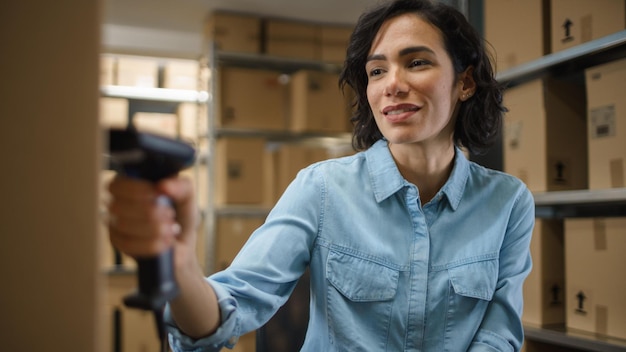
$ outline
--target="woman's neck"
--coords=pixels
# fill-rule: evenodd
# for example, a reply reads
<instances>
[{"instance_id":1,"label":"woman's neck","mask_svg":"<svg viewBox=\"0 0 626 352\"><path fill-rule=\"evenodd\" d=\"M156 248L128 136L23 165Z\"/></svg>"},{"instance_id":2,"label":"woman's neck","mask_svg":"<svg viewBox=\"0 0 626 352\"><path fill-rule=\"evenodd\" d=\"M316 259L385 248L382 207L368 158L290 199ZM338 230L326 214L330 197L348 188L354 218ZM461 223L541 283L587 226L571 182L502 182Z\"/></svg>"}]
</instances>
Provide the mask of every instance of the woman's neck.
<instances>
[{"instance_id":1,"label":"woman's neck","mask_svg":"<svg viewBox=\"0 0 626 352\"><path fill-rule=\"evenodd\" d=\"M428 203L444 185L451 173L454 165L455 149L453 144L444 147L434 148L424 148L420 146L390 144L389 147L400 172L405 179L417 186L419 192L422 205Z\"/></svg>"}]
</instances>

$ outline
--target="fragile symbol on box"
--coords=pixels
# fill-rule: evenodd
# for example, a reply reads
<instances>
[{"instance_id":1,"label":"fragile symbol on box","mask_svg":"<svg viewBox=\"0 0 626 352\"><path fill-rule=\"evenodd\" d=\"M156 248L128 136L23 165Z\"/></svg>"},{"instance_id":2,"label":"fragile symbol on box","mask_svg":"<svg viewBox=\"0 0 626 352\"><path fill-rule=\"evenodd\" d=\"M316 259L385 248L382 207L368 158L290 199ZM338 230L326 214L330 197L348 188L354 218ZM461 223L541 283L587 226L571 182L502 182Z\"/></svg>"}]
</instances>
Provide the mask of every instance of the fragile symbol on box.
<instances>
[{"instance_id":1,"label":"fragile symbol on box","mask_svg":"<svg viewBox=\"0 0 626 352\"><path fill-rule=\"evenodd\" d=\"M558 306L562 305L562 301L560 298L562 290L561 289L560 285L555 283L551 288L551 298L550 305L553 306Z\"/></svg>"},{"instance_id":2,"label":"fragile symbol on box","mask_svg":"<svg viewBox=\"0 0 626 352\"><path fill-rule=\"evenodd\" d=\"M577 307L574 311L579 314L586 315L587 313L584 306L585 301L587 298L583 291L582 290L577 293L576 297L577 301Z\"/></svg>"},{"instance_id":3,"label":"fragile symbol on box","mask_svg":"<svg viewBox=\"0 0 626 352\"><path fill-rule=\"evenodd\" d=\"M573 25L573 23L568 17L563 24L562 26L565 31L564 36L561 40L562 43L566 43L571 41L575 39L573 38L575 37L571 36L571 28Z\"/></svg>"}]
</instances>

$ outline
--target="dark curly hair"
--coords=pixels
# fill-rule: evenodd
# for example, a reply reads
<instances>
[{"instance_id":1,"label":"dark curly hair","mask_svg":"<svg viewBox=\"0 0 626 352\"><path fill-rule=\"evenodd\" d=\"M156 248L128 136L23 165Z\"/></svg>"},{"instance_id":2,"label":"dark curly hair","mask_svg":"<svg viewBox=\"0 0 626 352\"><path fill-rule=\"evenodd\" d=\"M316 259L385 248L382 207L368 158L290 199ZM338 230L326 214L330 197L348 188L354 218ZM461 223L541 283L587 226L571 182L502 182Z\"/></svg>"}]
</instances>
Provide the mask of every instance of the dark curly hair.
<instances>
[{"instance_id":1,"label":"dark curly hair","mask_svg":"<svg viewBox=\"0 0 626 352\"><path fill-rule=\"evenodd\" d=\"M366 94L368 79L365 67L368 54L374 39L380 27L386 20L408 13L414 13L440 30L444 41L444 46L453 63L455 72L459 74L466 70L469 66L473 66L473 78L476 84L476 89L472 98L462 103L459 109L454 132L454 143L458 146L463 146L473 153L479 153L489 148L495 141L500 130L503 115L507 110L502 104L503 86L496 81L492 64L492 57L485 47L486 43L461 12L447 4L425 0L395 0L385 2L361 15L350 38L345 62L339 78L340 88L345 91L346 86L351 87L355 95L353 103L353 114L351 118L353 125L353 147L357 150L367 149L383 136L374 119Z\"/></svg>"}]
</instances>

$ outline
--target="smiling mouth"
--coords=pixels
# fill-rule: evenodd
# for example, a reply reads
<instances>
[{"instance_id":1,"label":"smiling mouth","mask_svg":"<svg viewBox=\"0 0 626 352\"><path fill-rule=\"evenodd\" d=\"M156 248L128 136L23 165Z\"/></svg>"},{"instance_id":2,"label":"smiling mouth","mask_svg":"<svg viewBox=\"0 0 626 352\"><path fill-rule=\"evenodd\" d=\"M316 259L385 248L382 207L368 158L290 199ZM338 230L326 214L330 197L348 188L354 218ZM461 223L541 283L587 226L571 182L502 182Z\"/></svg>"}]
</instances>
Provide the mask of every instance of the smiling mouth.
<instances>
[{"instance_id":1,"label":"smiling mouth","mask_svg":"<svg viewBox=\"0 0 626 352\"><path fill-rule=\"evenodd\" d=\"M387 116L390 116L403 114L409 112L415 112L419 110L420 109L416 106L397 106L399 107L390 108L383 110L383 114Z\"/></svg>"},{"instance_id":2,"label":"smiling mouth","mask_svg":"<svg viewBox=\"0 0 626 352\"><path fill-rule=\"evenodd\" d=\"M414 112L418 110L418 108L416 107L410 107L412 108L408 108L396 109L384 112L385 115L397 115L408 112Z\"/></svg>"}]
</instances>

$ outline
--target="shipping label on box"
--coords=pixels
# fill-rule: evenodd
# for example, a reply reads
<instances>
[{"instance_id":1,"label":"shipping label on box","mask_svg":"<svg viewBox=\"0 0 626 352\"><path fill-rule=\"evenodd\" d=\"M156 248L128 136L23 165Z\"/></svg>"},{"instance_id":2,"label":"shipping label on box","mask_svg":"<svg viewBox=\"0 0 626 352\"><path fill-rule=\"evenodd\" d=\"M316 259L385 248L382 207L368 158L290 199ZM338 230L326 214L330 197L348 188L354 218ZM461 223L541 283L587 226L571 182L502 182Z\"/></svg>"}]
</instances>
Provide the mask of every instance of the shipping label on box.
<instances>
[{"instance_id":1,"label":"shipping label on box","mask_svg":"<svg viewBox=\"0 0 626 352\"><path fill-rule=\"evenodd\" d=\"M589 189L620 188L626 186L626 162L626 102L623 97L626 90L626 58L616 61L590 68L585 71L586 88L587 92L588 138L588 165Z\"/></svg>"},{"instance_id":2,"label":"shipping label on box","mask_svg":"<svg viewBox=\"0 0 626 352\"><path fill-rule=\"evenodd\" d=\"M597 39L622 30L626 28L626 1L622 0L551 0L551 44L552 52L557 52L592 40Z\"/></svg>"},{"instance_id":3,"label":"shipping label on box","mask_svg":"<svg viewBox=\"0 0 626 352\"><path fill-rule=\"evenodd\" d=\"M575 329L617 338L626 339L626 284L623 271L626 267L626 217L615 218L565 219L565 258L566 286L566 324L569 329Z\"/></svg>"}]
</instances>

